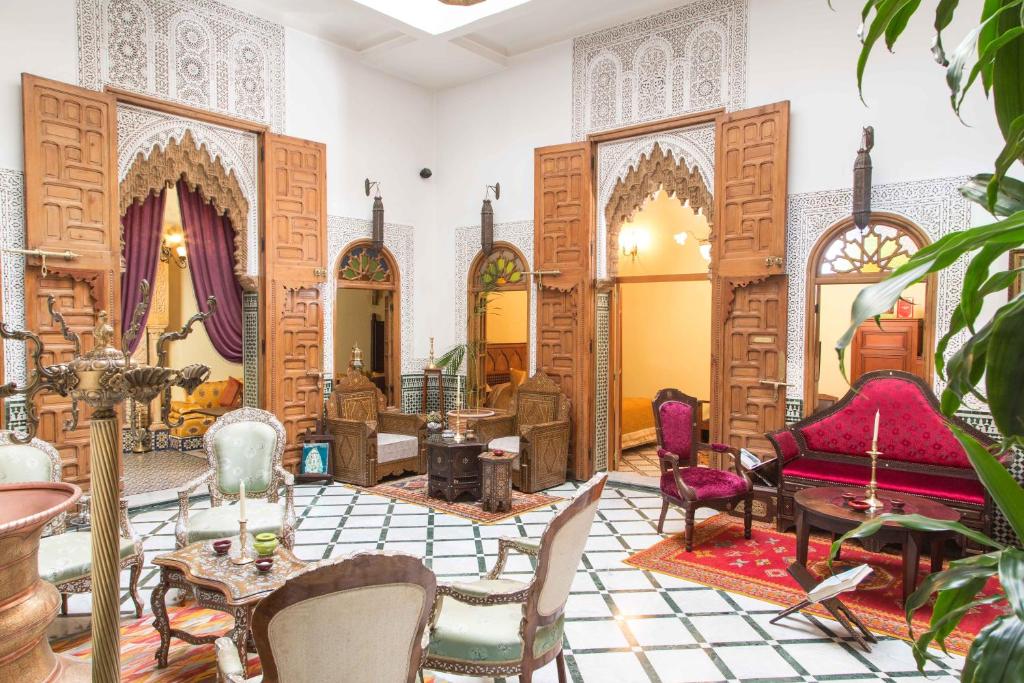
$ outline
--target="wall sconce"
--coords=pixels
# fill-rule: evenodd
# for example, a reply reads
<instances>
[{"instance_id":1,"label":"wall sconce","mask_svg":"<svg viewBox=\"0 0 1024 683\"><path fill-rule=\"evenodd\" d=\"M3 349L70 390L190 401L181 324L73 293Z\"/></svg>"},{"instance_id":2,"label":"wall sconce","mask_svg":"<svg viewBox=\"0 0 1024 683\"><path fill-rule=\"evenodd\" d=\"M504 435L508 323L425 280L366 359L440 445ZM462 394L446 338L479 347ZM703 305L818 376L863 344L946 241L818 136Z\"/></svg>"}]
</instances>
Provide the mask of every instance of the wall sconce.
<instances>
[{"instance_id":1,"label":"wall sconce","mask_svg":"<svg viewBox=\"0 0 1024 683\"><path fill-rule=\"evenodd\" d=\"M492 205L489 197L492 190L495 200L500 199L500 182L493 185L487 185L485 188L485 195L483 199L481 211L481 242L482 250L485 255L489 255L493 248L493 234L494 214Z\"/></svg>"},{"instance_id":2,"label":"wall sconce","mask_svg":"<svg viewBox=\"0 0 1024 683\"><path fill-rule=\"evenodd\" d=\"M642 246L646 246L646 233L641 230L634 228L623 230L620 234L619 239L620 247L624 256L628 255L634 263L637 261L639 252Z\"/></svg>"},{"instance_id":3,"label":"wall sconce","mask_svg":"<svg viewBox=\"0 0 1024 683\"><path fill-rule=\"evenodd\" d=\"M684 230L684 231L674 234L673 238L681 246L686 243L688 236L692 236L698 243L698 249L701 256L706 262L710 262L711 258L711 244L709 239L697 237L692 231Z\"/></svg>"},{"instance_id":4,"label":"wall sconce","mask_svg":"<svg viewBox=\"0 0 1024 683\"><path fill-rule=\"evenodd\" d=\"M177 228L172 228L165 232L161 245L160 260L166 263L172 263L182 269L188 268L187 253L184 235L179 225Z\"/></svg>"},{"instance_id":5,"label":"wall sconce","mask_svg":"<svg viewBox=\"0 0 1024 683\"><path fill-rule=\"evenodd\" d=\"M383 246L384 238L384 210L379 181L371 181L368 177L364 181L364 187L366 196L370 196L371 190L375 191L372 212L372 241L374 249L379 249Z\"/></svg>"}]
</instances>

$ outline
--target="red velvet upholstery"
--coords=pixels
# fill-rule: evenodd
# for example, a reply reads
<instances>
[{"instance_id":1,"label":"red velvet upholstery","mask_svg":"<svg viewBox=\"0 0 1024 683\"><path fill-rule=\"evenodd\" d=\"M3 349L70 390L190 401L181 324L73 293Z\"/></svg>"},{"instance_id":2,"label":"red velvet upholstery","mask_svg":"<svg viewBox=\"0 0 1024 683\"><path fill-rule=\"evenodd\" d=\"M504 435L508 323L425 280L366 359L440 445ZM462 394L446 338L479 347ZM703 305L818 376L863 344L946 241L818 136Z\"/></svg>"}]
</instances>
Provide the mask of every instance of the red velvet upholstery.
<instances>
[{"instance_id":1,"label":"red velvet upholstery","mask_svg":"<svg viewBox=\"0 0 1024 683\"><path fill-rule=\"evenodd\" d=\"M788 429L782 429L767 435L776 447L777 453L780 459L783 463L787 463L800 455L800 449L794 434Z\"/></svg>"},{"instance_id":2,"label":"red velvet upholstery","mask_svg":"<svg viewBox=\"0 0 1024 683\"><path fill-rule=\"evenodd\" d=\"M879 467L877 471L877 480L881 489L957 501L981 506L985 503L984 487L977 480L902 471ZM865 486L870 478L870 466L820 460L809 457L801 457L784 465L783 472L786 477L797 477L835 484ZM661 484L664 488L664 477Z\"/></svg>"},{"instance_id":3,"label":"red velvet upholstery","mask_svg":"<svg viewBox=\"0 0 1024 683\"><path fill-rule=\"evenodd\" d=\"M878 449L886 460L901 461L968 469L971 465L962 447L951 432L942 416L937 412L916 383L900 377L882 377L863 384L851 401L834 413L799 429L808 450L857 456L867 458L865 452L870 449L873 424L876 410L881 412Z\"/></svg>"},{"instance_id":4,"label":"red velvet upholstery","mask_svg":"<svg viewBox=\"0 0 1024 683\"><path fill-rule=\"evenodd\" d=\"M667 401L660 406L660 419L663 441L661 448L679 456L681 461L688 462L691 453L693 433L693 413L690 405L677 401Z\"/></svg>"},{"instance_id":5,"label":"red velvet upholstery","mask_svg":"<svg viewBox=\"0 0 1024 683\"><path fill-rule=\"evenodd\" d=\"M704 500L716 498L729 498L747 493L747 483L743 478L731 472L703 467L681 467L679 470L682 481L688 486L694 489L698 500ZM684 498L677 489L673 474L671 471L662 473L660 483L660 489L667 495L677 498Z\"/></svg>"}]
</instances>

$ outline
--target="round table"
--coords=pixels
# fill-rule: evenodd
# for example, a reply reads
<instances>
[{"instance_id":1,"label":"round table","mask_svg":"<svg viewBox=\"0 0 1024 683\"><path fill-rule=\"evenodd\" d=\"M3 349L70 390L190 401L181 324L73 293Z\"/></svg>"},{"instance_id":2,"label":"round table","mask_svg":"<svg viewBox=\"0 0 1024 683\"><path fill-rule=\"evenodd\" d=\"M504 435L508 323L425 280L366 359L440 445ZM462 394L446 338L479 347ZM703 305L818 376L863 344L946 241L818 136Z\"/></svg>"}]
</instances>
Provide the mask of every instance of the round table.
<instances>
[{"instance_id":1,"label":"round table","mask_svg":"<svg viewBox=\"0 0 1024 683\"><path fill-rule=\"evenodd\" d=\"M937 501L907 494L879 491L877 496L884 504L882 508L872 511L858 511L848 506L842 494L852 494L859 498L864 497L865 492L863 487L814 487L801 490L794 495L797 543L797 562L806 567L810 534L812 527L836 534L843 534L884 513L917 514L939 520L955 522L960 520L960 513ZM887 521L872 538L882 544L889 543L902 545L903 573L903 597L904 603L916 587L919 561L922 547L930 544L931 572L940 571L942 566L944 541L955 534L945 531L914 531ZM902 509L894 511L892 504L893 499L905 502Z\"/></svg>"}]
</instances>

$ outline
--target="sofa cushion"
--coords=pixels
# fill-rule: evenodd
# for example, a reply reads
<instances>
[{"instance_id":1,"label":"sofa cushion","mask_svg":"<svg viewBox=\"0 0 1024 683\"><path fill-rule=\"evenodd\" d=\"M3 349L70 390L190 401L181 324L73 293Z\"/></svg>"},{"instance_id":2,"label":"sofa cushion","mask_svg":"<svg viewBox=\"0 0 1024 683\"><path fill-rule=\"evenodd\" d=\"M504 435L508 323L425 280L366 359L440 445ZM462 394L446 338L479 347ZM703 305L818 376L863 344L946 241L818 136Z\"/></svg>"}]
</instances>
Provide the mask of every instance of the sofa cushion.
<instances>
[{"instance_id":1,"label":"sofa cushion","mask_svg":"<svg viewBox=\"0 0 1024 683\"><path fill-rule=\"evenodd\" d=\"M38 560L39 574L42 579L52 584L57 584L83 577L91 573L91 532L68 532L40 538ZM136 553L133 540L121 537L119 541L119 558L123 559Z\"/></svg>"},{"instance_id":2,"label":"sofa cushion","mask_svg":"<svg viewBox=\"0 0 1024 683\"><path fill-rule=\"evenodd\" d=\"M744 479L735 473L706 467L680 467L679 472L683 483L695 490L698 499L703 500L719 498L728 498L744 494L747 490L747 485ZM678 490L672 471L661 474L660 487L665 494L677 498L684 498Z\"/></svg>"},{"instance_id":3,"label":"sofa cushion","mask_svg":"<svg viewBox=\"0 0 1024 683\"><path fill-rule=\"evenodd\" d=\"M224 388L221 392L218 404L222 407L237 407L241 405L242 391L242 383L237 379L233 377L229 377L225 382Z\"/></svg>"},{"instance_id":4,"label":"sofa cushion","mask_svg":"<svg viewBox=\"0 0 1024 683\"><path fill-rule=\"evenodd\" d=\"M418 457L419 452L419 443L417 437L409 435L385 433L377 433L377 462L381 464L401 460Z\"/></svg>"},{"instance_id":5,"label":"sofa cushion","mask_svg":"<svg viewBox=\"0 0 1024 683\"><path fill-rule=\"evenodd\" d=\"M877 472L878 487L887 490L949 500L976 505L983 505L985 501L985 492L981 483L977 480L880 468ZM836 484L866 486L870 478L870 466L839 462L833 462L807 457L801 457L784 465L783 472L786 477L797 477Z\"/></svg>"},{"instance_id":6,"label":"sofa cushion","mask_svg":"<svg viewBox=\"0 0 1024 683\"><path fill-rule=\"evenodd\" d=\"M781 462L789 462L800 455L799 446L793 433L788 428L779 430L775 432L768 433L767 436L774 445Z\"/></svg>"},{"instance_id":7,"label":"sofa cushion","mask_svg":"<svg viewBox=\"0 0 1024 683\"><path fill-rule=\"evenodd\" d=\"M870 449L875 413L880 411L879 450L884 454L883 459L969 469L971 465L963 448L950 431L943 416L937 412L919 386L909 379L898 377L882 377L867 382L836 412L816 422L798 427L809 451L844 454L867 458L865 452Z\"/></svg>"},{"instance_id":8,"label":"sofa cushion","mask_svg":"<svg viewBox=\"0 0 1024 683\"><path fill-rule=\"evenodd\" d=\"M237 536L239 531L238 520L238 507L234 505L221 505L213 508L191 510L188 517L187 542L192 543L197 541ZM284 509L282 505L267 502L260 500L246 499L247 532L255 536L257 533L270 532L280 535L283 531Z\"/></svg>"},{"instance_id":9,"label":"sofa cushion","mask_svg":"<svg viewBox=\"0 0 1024 683\"><path fill-rule=\"evenodd\" d=\"M693 435L693 410L689 404L678 401L666 401L659 406L659 417L662 439L661 448L677 455L684 461L688 462L691 454Z\"/></svg>"}]
</instances>

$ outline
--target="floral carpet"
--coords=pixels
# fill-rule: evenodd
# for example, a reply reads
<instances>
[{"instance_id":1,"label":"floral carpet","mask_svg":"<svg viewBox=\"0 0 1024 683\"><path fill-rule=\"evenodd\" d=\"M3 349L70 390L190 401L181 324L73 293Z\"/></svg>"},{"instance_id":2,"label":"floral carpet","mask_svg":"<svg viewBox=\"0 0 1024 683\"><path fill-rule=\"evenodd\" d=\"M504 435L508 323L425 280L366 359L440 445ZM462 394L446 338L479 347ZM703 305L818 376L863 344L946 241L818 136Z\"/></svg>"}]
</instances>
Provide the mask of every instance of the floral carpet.
<instances>
[{"instance_id":1,"label":"floral carpet","mask_svg":"<svg viewBox=\"0 0 1024 683\"><path fill-rule=\"evenodd\" d=\"M370 493L419 505L484 524L492 524L537 508L550 505L563 499L541 493L524 493L513 489L511 511L495 513L483 510L481 503L469 500L468 494L464 494L451 503L441 498L428 497L427 492L427 475L419 475L382 483L372 487L352 487Z\"/></svg>"},{"instance_id":2,"label":"floral carpet","mask_svg":"<svg viewBox=\"0 0 1024 683\"><path fill-rule=\"evenodd\" d=\"M786 568L795 561L796 536L791 533L778 533L768 524L754 523L750 540L743 538L742 521L720 513L696 526L693 552L685 552L683 534L673 536L627 558L625 563L641 569L659 572L704 585L738 593L783 606L790 606L800 601L804 594ZM843 594L840 598L873 632L907 639L905 614L902 605L902 561L900 555L869 552L852 543L847 543L832 569L838 572L863 563L869 564L874 570L856 591ZM946 641L948 651L960 654L966 653L974 636L1002 612L998 607L984 606L970 611ZM808 567L812 574L822 578L832 573L827 563L830 542L827 536L811 536ZM932 610L926 607L916 613L913 624L916 634L925 631ZM814 605L806 611L826 618L830 615L822 606ZM985 590L986 595L999 591L998 583L993 579ZM927 573L927 563L922 562L919 578Z\"/></svg>"}]
</instances>

